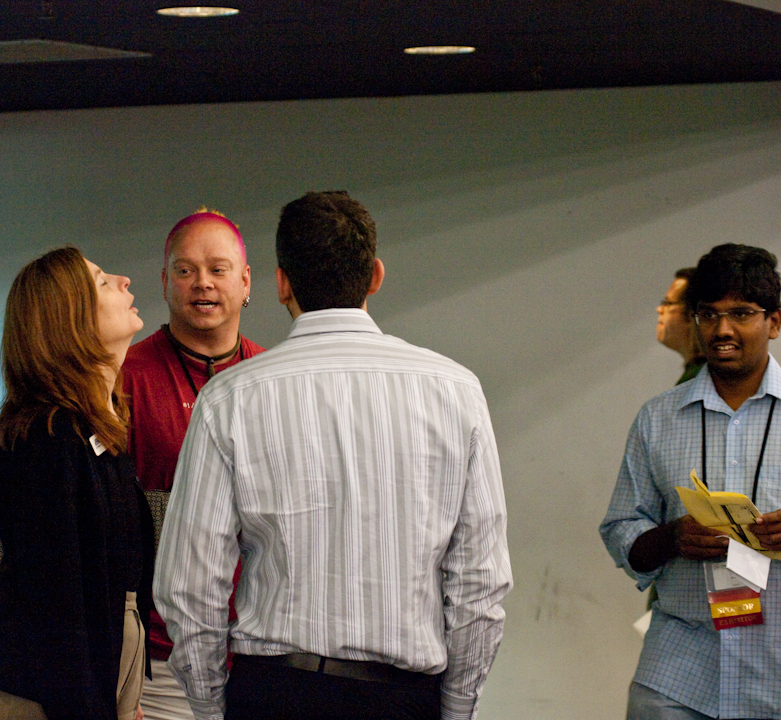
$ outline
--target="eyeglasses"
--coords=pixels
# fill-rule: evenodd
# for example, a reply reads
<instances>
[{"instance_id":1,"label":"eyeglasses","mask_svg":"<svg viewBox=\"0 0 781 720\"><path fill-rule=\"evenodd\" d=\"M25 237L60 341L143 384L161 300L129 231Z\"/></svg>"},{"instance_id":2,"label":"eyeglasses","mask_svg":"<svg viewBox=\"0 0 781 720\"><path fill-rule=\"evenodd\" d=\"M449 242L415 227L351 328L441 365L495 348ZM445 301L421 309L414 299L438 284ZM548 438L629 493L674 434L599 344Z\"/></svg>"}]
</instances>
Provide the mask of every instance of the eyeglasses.
<instances>
[{"instance_id":1,"label":"eyeglasses","mask_svg":"<svg viewBox=\"0 0 781 720\"><path fill-rule=\"evenodd\" d=\"M754 316L760 313L766 313L766 310L762 309L742 308L740 307L721 312L717 312L713 310L704 310L694 314L695 321L698 326L709 327L714 327L718 324L721 317L726 317L731 324L744 325L748 324L752 320Z\"/></svg>"}]
</instances>

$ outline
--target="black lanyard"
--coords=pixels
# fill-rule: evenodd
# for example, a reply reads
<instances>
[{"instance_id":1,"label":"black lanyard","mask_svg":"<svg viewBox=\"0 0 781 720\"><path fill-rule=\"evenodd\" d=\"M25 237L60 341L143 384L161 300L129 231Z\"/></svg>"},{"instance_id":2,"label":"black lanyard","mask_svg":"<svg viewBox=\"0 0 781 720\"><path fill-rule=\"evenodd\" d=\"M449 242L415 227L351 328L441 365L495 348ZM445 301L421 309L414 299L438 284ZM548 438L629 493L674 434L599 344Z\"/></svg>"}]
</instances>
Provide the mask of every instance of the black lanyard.
<instances>
[{"instance_id":1,"label":"black lanyard","mask_svg":"<svg viewBox=\"0 0 781 720\"><path fill-rule=\"evenodd\" d=\"M764 434L763 440L755 474L752 492L752 503L756 504L756 496L759 477L767 442L777 398L773 396ZM702 404L702 412L701 416L702 420L702 481L707 488L706 474L707 476L706 451L706 411L703 399Z\"/></svg>"},{"instance_id":2,"label":"black lanyard","mask_svg":"<svg viewBox=\"0 0 781 720\"><path fill-rule=\"evenodd\" d=\"M216 361L226 359L236 354L237 349L240 355L240 360L244 360L243 349L241 345L241 335L238 336L237 343L232 350L224 354L212 357L198 353L188 348L177 340L173 336L168 325L165 324L160 327L164 334L170 342L174 350L194 395L197 399L198 391L190 372L184 359L183 354L189 355L206 363L207 373L208 378L213 377L215 373L214 366Z\"/></svg>"}]
</instances>

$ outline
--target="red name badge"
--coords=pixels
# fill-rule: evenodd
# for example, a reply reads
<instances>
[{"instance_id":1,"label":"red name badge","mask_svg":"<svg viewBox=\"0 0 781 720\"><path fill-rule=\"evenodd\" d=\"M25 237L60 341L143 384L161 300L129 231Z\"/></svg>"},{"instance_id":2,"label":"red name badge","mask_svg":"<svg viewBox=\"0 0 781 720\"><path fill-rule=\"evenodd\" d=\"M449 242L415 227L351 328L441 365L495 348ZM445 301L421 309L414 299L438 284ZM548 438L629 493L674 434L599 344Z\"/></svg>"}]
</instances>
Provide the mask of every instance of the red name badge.
<instances>
[{"instance_id":1,"label":"red name badge","mask_svg":"<svg viewBox=\"0 0 781 720\"><path fill-rule=\"evenodd\" d=\"M744 586L744 587L733 588L708 592L708 601L710 605L711 613L716 630L763 624L760 600L760 593Z\"/></svg>"}]
</instances>

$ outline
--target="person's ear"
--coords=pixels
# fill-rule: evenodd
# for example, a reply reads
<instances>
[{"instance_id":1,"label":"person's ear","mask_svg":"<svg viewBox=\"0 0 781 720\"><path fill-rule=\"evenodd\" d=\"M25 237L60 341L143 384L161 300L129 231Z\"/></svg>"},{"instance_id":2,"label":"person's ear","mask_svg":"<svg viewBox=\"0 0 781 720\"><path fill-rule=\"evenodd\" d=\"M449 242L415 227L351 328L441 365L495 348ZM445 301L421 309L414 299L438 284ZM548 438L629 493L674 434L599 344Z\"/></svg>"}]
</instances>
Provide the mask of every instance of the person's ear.
<instances>
[{"instance_id":1,"label":"person's ear","mask_svg":"<svg viewBox=\"0 0 781 720\"><path fill-rule=\"evenodd\" d=\"M781 310L777 310L773 312L768 314L768 319L770 320L769 337L771 339L776 339L779 335L779 331L781 327Z\"/></svg>"},{"instance_id":2,"label":"person's ear","mask_svg":"<svg viewBox=\"0 0 781 720\"><path fill-rule=\"evenodd\" d=\"M374 261L372 278L367 295L374 295L380 288L384 279L385 274L384 265L380 259L375 258Z\"/></svg>"},{"instance_id":3,"label":"person's ear","mask_svg":"<svg viewBox=\"0 0 781 720\"><path fill-rule=\"evenodd\" d=\"M242 282L244 287L245 293L245 297L249 297L250 293L251 283L251 270L249 265L245 264L242 274Z\"/></svg>"},{"instance_id":4,"label":"person's ear","mask_svg":"<svg viewBox=\"0 0 781 720\"><path fill-rule=\"evenodd\" d=\"M293 295L289 280L285 272L279 267L277 267L275 272L277 285L279 302L284 305L289 305L293 298Z\"/></svg>"}]
</instances>

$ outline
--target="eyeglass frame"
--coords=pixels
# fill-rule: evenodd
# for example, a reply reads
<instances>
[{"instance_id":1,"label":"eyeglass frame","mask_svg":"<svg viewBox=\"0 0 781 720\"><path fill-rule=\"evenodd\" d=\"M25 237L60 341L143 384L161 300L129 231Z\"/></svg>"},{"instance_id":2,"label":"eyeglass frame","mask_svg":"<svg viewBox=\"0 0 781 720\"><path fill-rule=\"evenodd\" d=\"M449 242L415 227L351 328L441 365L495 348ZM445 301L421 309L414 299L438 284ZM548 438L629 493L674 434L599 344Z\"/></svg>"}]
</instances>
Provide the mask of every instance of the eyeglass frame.
<instances>
[{"instance_id":1,"label":"eyeglass frame","mask_svg":"<svg viewBox=\"0 0 781 720\"><path fill-rule=\"evenodd\" d=\"M710 320L706 320L701 324L700 312L694 312L693 315L696 325L702 327L716 327L719 323L721 317L727 317L729 324L745 325L750 322L753 317L761 312L767 316L768 311L763 308L757 308L739 307L720 312L713 310L706 311L710 314L716 316ZM746 313L747 317L741 319L734 316L736 312Z\"/></svg>"}]
</instances>

